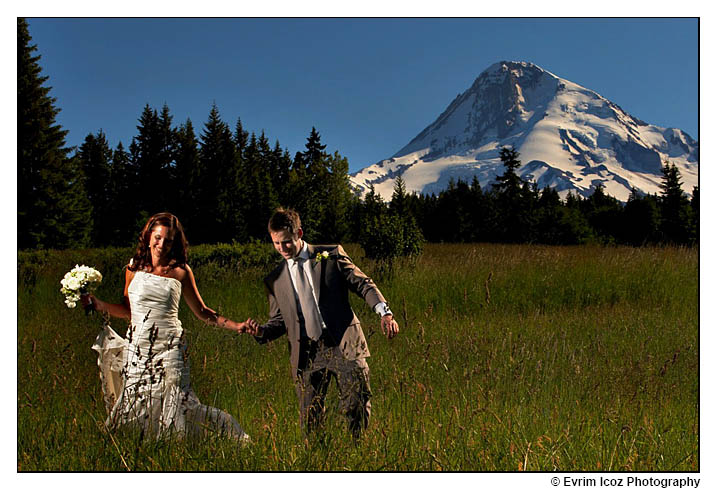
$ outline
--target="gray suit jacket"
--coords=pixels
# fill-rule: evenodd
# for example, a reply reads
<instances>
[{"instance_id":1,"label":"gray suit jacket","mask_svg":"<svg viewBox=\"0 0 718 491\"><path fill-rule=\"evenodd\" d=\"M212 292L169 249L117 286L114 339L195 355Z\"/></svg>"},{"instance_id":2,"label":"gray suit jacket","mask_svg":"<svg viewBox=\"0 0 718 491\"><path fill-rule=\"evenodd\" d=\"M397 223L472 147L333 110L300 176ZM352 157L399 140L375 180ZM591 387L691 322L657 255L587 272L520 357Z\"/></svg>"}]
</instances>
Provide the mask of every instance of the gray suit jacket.
<instances>
[{"instance_id":1,"label":"gray suit jacket","mask_svg":"<svg viewBox=\"0 0 718 491\"><path fill-rule=\"evenodd\" d=\"M319 297L318 302L321 314L327 329L326 336L327 342L340 347L341 351L346 359L356 359L370 356L366 340L358 319L350 306L348 292L353 292L364 299L371 308L385 300L375 283L353 264L341 245L326 245L314 246L307 243L312 269L312 280ZM263 327L262 335L255 338L262 344L276 339L286 334L289 342L292 376L296 378L299 372L305 368L314 354L306 348L306 339L301 339L299 317L293 288L287 263L284 259L264 280L269 302L269 320ZM329 257L316 260L317 255L326 251Z\"/></svg>"}]
</instances>

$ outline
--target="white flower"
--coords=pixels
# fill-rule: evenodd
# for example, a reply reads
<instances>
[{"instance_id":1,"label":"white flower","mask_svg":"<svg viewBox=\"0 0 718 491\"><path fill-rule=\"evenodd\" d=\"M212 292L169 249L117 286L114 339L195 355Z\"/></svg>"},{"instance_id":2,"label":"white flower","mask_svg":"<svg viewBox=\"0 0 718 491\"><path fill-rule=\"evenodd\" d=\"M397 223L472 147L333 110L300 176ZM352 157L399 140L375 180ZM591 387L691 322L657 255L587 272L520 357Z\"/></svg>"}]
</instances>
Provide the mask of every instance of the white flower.
<instances>
[{"instance_id":1,"label":"white flower","mask_svg":"<svg viewBox=\"0 0 718 491\"><path fill-rule=\"evenodd\" d=\"M82 282L79 278L75 277L72 277L67 280L66 285L67 289L72 290L79 290L82 286Z\"/></svg>"},{"instance_id":2,"label":"white flower","mask_svg":"<svg viewBox=\"0 0 718 491\"><path fill-rule=\"evenodd\" d=\"M316 256L315 260L317 263L323 261L321 260L326 259L329 257L329 253L326 251L324 251L320 253L318 252Z\"/></svg>"},{"instance_id":3,"label":"white flower","mask_svg":"<svg viewBox=\"0 0 718 491\"><path fill-rule=\"evenodd\" d=\"M90 293L102 280L102 275L96 269L83 265L81 266L76 264L75 268L65 274L63 278L60 282L62 286L61 293L65 295L65 302L68 308L74 308L79 300L81 293Z\"/></svg>"}]
</instances>

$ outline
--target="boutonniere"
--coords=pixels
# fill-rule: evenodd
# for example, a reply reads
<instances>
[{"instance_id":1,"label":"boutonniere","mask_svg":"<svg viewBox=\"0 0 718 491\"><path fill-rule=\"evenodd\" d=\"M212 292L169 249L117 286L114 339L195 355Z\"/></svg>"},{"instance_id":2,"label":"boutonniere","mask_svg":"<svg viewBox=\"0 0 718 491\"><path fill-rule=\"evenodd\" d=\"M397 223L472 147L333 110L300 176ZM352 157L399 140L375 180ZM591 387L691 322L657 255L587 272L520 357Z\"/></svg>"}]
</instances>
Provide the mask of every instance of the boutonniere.
<instances>
[{"instance_id":1,"label":"boutonniere","mask_svg":"<svg viewBox=\"0 0 718 491\"><path fill-rule=\"evenodd\" d=\"M315 261L317 263L321 262L323 259L327 259L329 256L328 252L326 251L320 253L318 252L316 256Z\"/></svg>"}]
</instances>

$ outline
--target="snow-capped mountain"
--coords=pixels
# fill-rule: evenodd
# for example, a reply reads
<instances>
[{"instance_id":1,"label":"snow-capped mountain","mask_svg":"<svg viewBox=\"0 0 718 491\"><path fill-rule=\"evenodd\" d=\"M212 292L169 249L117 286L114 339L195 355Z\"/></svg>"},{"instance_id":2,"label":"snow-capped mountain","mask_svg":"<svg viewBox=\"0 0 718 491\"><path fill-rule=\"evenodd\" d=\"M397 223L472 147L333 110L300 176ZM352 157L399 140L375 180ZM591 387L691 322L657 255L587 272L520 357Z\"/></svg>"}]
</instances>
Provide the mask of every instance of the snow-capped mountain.
<instances>
[{"instance_id":1,"label":"snow-capped mountain","mask_svg":"<svg viewBox=\"0 0 718 491\"><path fill-rule=\"evenodd\" d=\"M525 179L536 182L540 190L547 186L556 188L563 198L571 190L588 197L599 183L604 184L606 193L622 201L627 200L632 186L645 193L660 193L661 165L667 160L677 165L687 193L698 184L698 142L679 129L658 127L639 120L595 92L559 77L531 63L503 61L492 65L479 76L468 90L458 96L437 119L392 157L365 168L349 177L358 194L366 194L371 184L386 201L391 198L396 177L402 175L408 192L437 193L446 188L451 178L470 182L476 175L483 189L505 170L499 158L500 148L515 146L522 164L517 173Z\"/></svg>"}]
</instances>

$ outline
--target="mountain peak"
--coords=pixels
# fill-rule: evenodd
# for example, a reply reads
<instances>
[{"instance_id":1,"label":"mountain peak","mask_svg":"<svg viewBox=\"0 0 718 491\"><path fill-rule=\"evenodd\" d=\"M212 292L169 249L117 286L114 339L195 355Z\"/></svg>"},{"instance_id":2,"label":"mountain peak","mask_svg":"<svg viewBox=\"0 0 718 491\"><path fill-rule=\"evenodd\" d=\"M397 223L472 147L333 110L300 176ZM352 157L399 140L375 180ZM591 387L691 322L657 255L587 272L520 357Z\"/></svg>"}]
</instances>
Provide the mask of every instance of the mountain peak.
<instances>
[{"instance_id":1,"label":"mountain peak","mask_svg":"<svg viewBox=\"0 0 718 491\"><path fill-rule=\"evenodd\" d=\"M424 193L437 192L445 188L451 179L471 181L475 175L483 187L493 182L496 175L503 172L497 155L503 146L513 146L519 151L523 165L518 171L521 176L537 183L539 187L555 187L563 196L571 190L588 197L600 183L615 197L625 201L633 187L645 193L659 192L662 163L668 159L680 168L687 191L697 184L697 143L682 130L659 128L635 118L595 92L557 76L532 63L521 61L501 61L491 65L478 76L469 89L455 98L438 118L390 158L368 167L352 175L351 180L361 195L372 185L386 200L391 197L395 177L401 174L409 191Z\"/></svg>"}]
</instances>

